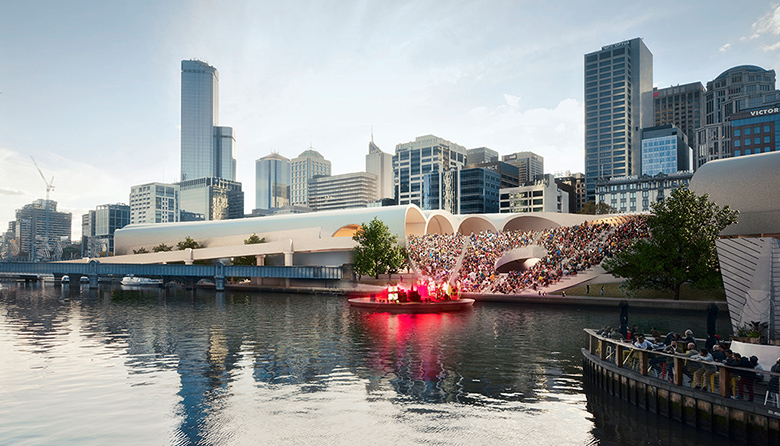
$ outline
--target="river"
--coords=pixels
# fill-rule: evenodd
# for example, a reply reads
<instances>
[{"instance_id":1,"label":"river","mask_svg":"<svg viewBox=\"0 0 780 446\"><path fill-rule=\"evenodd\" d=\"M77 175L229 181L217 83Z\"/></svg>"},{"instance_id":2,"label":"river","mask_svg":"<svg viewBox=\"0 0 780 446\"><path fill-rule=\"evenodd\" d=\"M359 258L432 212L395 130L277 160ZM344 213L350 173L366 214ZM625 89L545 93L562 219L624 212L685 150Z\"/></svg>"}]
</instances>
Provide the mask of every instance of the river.
<instances>
[{"instance_id":1,"label":"river","mask_svg":"<svg viewBox=\"0 0 780 446\"><path fill-rule=\"evenodd\" d=\"M619 311L487 303L476 303L472 310L460 313L417 315L375 313L351 309L343 296L200 291L123 290L116 285L95 290L5 283L0 291L0 444L117 445L199 444L206 445L389 445L410 444L433 445L729 445L727 440L645 412L612 397L583 387L581 349L587 340L581 328L617 323ZM629 322L649 331L654 326L662 331L692 329L697 336L705 333L705 314L629 311ZM722 316L718 332L729 334L728 322Z\"/></svg>"}]
</instances>

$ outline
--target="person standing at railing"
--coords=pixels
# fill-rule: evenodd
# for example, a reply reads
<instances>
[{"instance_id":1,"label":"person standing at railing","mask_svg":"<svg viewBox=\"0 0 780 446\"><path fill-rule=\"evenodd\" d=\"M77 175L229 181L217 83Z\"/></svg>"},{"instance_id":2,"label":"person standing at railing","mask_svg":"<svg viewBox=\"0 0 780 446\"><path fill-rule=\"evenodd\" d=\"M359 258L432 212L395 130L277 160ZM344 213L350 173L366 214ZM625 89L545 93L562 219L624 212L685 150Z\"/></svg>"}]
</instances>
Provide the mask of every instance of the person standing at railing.
<instances>
[{"instance_id":1,"label":"person standing at railing","mask_svg":"<svg viewBox=\"0 0 780 446\"><path fill-rule=\"evenodd\" d=\"M753 384L756 375L755 372L744 370L735 370L734 373L738 375L740 378L737 383L737 394L736 399L745 399L745 389L747 389L749 397L748 401L753 401L754 393ZM754 367L749 359L740 355L741 354L735 352L734 355L736 362L735 366L746 369L753 369Z\"/></svg>"},{"instance_id":2,"label":"person standing at railing","mask_svg":"<svg viewBox=\"0 0 780 446\"><path fill-rule=\"evenodd\" d=\"M711 370L714 366L710 366L706 364L699 364L699 368L693 372L693 379L692 388L697 389L706 390L707 388L706 382L704 378L706 373ZM701 348L699 351L699 355L693 358L700 361L713 362L713 357L706 348ZM697 385L698 381L702 384Z\"/></svg>"},{"instance_id":3,"label":"person standing at railing","mask_svg":"<svg viewBox=\"0 0 780 446\"><path fill-rule=\"evenodd\" d=\"M652 344L648 341L645 339L644 335L640 334L639 334L636 339L634 343L634 346L638 348L646 349L650 349L652 348Z\"/></svg>"},{"instance_id":4,"label":"person standing at railing","mask_svg":"<svg viewBox=\"0 0 780 446\"><path fill-rule=\"evenodd\" d=\"M767 388L769 392L777 394L780 393L780 378L777 376L772 376L769 381ZM771 367L770 371L780 373L780 358L778 358L775 364Z\"/></svg>"}]
</instances>

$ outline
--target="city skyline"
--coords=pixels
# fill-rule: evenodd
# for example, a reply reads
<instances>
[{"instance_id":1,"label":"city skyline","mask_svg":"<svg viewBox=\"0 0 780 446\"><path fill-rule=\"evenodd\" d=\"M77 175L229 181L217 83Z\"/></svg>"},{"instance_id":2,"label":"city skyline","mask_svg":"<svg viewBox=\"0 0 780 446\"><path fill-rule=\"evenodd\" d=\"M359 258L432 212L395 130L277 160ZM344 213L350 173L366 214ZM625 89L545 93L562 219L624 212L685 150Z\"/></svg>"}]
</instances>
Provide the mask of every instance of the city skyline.
<instances>
[{"instance_id":1,"label":"city skyline","mask_svg":"<svg viewBox=\"0 0 780 446\"><path fill-rule=\"evenodd\" d=\"M20 207L44 196L45 186L28 157L34 156L47 177L55 176L51 199L76 217L101 204L127 203L131 185L180 180L180 62L195 57L220 70L220 121L235 128L237 180L245 184L247 213L254 202L254 161L275 151L291 159L310 146L333 162L333 174L364 171L365 148L373 129L375 143L386 153L395 153L395 146L429 133L469 148L488 147L502 155L529 150L545 157L546 171L584 172L583 137L583 55L606 45L641 37L654 56L654 84L659 87L712 80L725 69L744 64L780 69L780 7L775 1L740 5L727 2L659 3L652 11L614 1L595 8L575 2L552 11L539 6L495 2L453 5L430 1L388 6L377 3L309 3L304 7L239 2L220 6L188 1L141 4L32 2L3 4L0 25L0 119L0 222L4 227ZM81 227L74 222L73 237L77 238Z\"/></svg>"}]
</instances>

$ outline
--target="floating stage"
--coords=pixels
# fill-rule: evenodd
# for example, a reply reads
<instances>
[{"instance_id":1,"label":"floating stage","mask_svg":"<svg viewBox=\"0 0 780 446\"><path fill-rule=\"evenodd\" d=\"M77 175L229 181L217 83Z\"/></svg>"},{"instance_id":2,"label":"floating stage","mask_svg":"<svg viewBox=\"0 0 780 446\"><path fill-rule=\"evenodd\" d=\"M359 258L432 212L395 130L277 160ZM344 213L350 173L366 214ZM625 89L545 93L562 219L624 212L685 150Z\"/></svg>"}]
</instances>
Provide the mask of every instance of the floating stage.
<instances>
[{"instance_id":1,"label":"floating stage","mask_svg":"<svg viewBox=\"0 0 780 446\"><path fill-rule=\"evenodd\" d=\"M352 307L375 311L398 313L434 313L460 311L472 308L475 300L468 298L461 298L458 289L447 285L419 284L408 289L399 286L391 285L380 292L369 296L355 297L348 300Z\"/></svg>"},{"instance_id":2,"label":"floating stage","mask_svg":"<svg viewBox=\"0 0 780 446\"><path fill-rule=\"evenodd\" d=\"M458 311L466 310L473 307L475 299L463 298L455 300L437 301L415 302L399 302L391 300L379 300L373 297L358 297L354 298L350 298L349 302L352 307L376 311L399 313L432 313Z\"/></svg>"}]
</instances>

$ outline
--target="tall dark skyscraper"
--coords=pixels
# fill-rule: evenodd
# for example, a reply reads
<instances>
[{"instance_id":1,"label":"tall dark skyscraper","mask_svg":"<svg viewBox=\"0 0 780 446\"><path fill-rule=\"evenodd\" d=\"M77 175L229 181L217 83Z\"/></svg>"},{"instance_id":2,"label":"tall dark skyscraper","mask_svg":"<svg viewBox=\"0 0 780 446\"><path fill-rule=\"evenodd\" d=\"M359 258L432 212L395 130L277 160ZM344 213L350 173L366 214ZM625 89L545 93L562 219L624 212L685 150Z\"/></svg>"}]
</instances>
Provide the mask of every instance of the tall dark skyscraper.
<instances>
[{"instance_id":1,"label":"tall dark skyscraper","mask_svg":"<svg viewBox=\"0 0 780 446\"><path fill-rule=\"evenodd\" d=\"M218 127L219 111L219 74L216 68L197 60L184 60L181 64L181 181L193 180L198 178L213 177L235 181L235 158L234 153L235 139L232 127Z\"/></svg>"},{"instance_id":2,"label":"tall dark skyscraper","mask_svg":"<svg viewBox=\"0 0 780 446\"><path fill-rule=\"evenodd\" d=\"M218 126L219 74L215 68L202 61L194 60L183 60L181 66L181 177L179 198L181 212L196 215L206 220L217 220L231 218L241 218L243 214L243 194L240 183L236 181L235 138L232 127Z\"/></svg>"},{"instance_id":3,"label":"tall dark skyscraper","mask_svg":"<svg viewBox=\"0 0 780 446\"><path fill-rule=\"evenodd\" d=\"M637 174L641 171L641 128L653 126L653 67L652 54L640 38L603 46L599 51L585 54L585 176L587 200L595 199L595 179L603 177L616 177Z\"/></svg>"}]
</instances>

